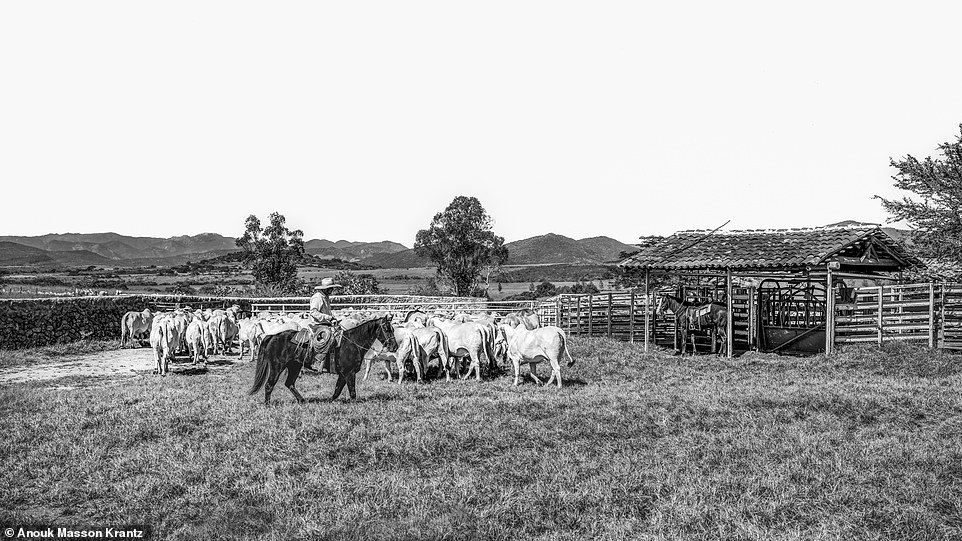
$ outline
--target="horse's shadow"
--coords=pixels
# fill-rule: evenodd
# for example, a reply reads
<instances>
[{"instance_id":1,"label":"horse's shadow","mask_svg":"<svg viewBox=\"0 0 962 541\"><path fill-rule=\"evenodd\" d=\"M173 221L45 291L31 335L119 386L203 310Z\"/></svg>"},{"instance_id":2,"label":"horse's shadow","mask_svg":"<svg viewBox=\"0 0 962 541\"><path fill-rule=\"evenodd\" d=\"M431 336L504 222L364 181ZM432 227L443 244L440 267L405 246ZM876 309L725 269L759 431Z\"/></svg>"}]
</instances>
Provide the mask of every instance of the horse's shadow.
<instances>
[{"instance_id":1,"label":"horse's shadow","mask_svg":"<svg viewBox=\"0 0 962 541\"><path fill-rule=\"evenodd\" d=\"M332 401L329 396L327 398L320 396L306 398L305 403L310 404L337 403L353 404L370 402L374 403L395 401L399 398L393 395L382 393L372 393L374 394L360 396L356 399L352 399L342 396Z\"/></svg>"}]
</instances>

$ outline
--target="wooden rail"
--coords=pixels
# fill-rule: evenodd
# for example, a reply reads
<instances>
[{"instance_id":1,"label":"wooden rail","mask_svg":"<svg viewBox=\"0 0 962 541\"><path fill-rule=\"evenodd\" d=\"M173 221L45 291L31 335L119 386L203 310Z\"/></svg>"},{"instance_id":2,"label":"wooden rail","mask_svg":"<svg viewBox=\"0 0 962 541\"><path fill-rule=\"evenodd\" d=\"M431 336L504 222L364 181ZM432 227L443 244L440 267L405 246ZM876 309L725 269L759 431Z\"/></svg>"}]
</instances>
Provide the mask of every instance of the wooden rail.
<instances>
[{"instance_id":1,"label":"wooden rail","mask_svg":"<svg viewBox=\"0 0 962 541\"><path fill-rule=\"evenodd\" d=\"M854 290L855 297L852 302L836 304L834 313L835 331L834 343L875 343L879 345L893 341L910 341L945 349L962 349L962 284L943 284L927 283L885 286L861 287Z\"/></svg>"}]
</instances>

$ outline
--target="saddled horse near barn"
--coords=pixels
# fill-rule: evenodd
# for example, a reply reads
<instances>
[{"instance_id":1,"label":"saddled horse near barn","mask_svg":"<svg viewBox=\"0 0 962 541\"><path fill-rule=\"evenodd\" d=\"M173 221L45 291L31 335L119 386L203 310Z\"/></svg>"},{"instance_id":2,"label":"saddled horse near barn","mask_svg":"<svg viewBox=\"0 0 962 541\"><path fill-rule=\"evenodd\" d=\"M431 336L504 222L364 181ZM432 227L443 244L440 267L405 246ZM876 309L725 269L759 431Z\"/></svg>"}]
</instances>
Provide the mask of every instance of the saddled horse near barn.
<instances>
[{"instance_id":1,"label":"saddled horse near barn","mask_svg":"<svg viewBox=\"0 0 962 541\"><path fill-rule=\"evenodd\" d=\"M282 372L286 369L287 373L285 384L298 401L303 403L305 399L293 386L304 364L318 354L319 350L324 347L309 330L303 329L299 331L288 330L265 337L259 348L254 382L248 394L254 395L263 385L265 389L265 404L269 403L273 388ZM395 338L390 315L369 320L342 332L339 345L334 345L334 360L332 368L338 377L331 401L337 399L346 383L351 399L356 399L355 380L365 355L376 340L389 349L397 349L398 345Z\"/></svg>"},{"instance_id":2,"label":"saddled horse near barn","mask_svg":"<svg viewBox=\"0 0 962 541\"><path fill-rule=\"evenodd\" d=\"M712 349L715 349L716 340L721 340L720 354L727 354L727 330L729 313L726 306L717 302L711 302L699 305L690 303L676 296L662 293L656 312L660 316L669 308L677 320L677 327L681 334L680 349L682 356L686 352L689 335L692 330L706 328L710 331L712 339ZM694 340L692 341L693 354L697 353Z\"/></svg>"}]
</instances>

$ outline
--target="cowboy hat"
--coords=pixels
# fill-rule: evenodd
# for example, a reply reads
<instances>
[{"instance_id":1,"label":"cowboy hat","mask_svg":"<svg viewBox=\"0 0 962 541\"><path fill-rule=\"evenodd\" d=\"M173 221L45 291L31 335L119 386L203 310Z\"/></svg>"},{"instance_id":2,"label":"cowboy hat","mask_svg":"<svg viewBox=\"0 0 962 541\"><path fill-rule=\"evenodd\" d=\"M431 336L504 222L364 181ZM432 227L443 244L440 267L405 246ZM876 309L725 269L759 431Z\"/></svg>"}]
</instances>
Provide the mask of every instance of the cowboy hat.
<instances>
[{"instance_id":1,"label":"cowboy hat","mask_svg":"<svg viewBox=\"0 0 962 541\"><path fill-rule=\"evenodd\" d=\"M327 277L322 279L320 284L314 287L314 290L322 290L334 288L339 288L344 286L334 283L333 278Z\"/></svg>"}]
</instances>

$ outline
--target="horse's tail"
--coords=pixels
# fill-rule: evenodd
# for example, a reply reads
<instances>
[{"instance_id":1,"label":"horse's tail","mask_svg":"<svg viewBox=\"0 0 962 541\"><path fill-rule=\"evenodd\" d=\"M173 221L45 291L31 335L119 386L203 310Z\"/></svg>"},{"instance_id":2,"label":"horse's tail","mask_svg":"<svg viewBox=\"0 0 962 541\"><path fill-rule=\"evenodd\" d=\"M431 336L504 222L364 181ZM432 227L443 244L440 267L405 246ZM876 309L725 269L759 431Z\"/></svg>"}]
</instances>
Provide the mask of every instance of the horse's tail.
<instances>
[{"instance_id":1,"label":"horse's tail","mask_svg":"<svg viewBox=\"0 0 962 541\"><path fill-rule=\"evenodd\" d=\"M575 362L570 353L567 347L567 340L566 336L563 331L561 333L562 345L564 352L568 359L567 367L572 367Z\"/></svg>"},{"instance_id":2,"label":"horse's tail","mask_svg":"<svg viewBox=\"0 0 962 541\"><path fill-rule=\"evenodd\" d=\"M266 336L257 353L257 361L255 369L255 378L252 386L248 393L250 395L257 393L264 384L267 378L269 370L269 364L264 353L266 348L264 348L265 342L269 342L268 341Z\"/></svg>"}]
</instances>

